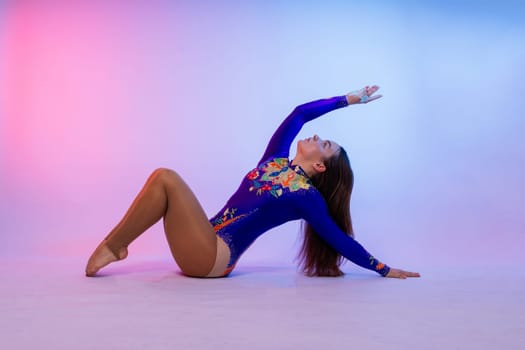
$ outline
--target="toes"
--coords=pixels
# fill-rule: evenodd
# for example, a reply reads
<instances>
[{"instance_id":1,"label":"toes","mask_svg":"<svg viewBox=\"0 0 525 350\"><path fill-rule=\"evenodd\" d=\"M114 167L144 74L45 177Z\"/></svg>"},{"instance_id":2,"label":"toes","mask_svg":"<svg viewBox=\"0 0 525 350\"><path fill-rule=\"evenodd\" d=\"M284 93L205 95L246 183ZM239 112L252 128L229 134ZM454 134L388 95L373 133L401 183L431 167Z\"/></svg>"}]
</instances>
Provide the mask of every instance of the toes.
<instances>
[{"instance_id":1,"label":"toes","mask_svg":"<svg viewBox=\"0 0 525 350\"><path fill-rule=\"evenodd\" d=\"M91 277L95 276L95 275L98 270L99 269L87 268L86 267L85 273L87 277Z\"/></svg>"},{"instance_id":2,"label":"toes","mask_svg":"<svg viewBox=\"0 0 525 350\"><path fill-rule=\"evenodd\" d=\"M98 271L100 268L95 263L93 258L91 258L88 262L88 263L85 270L86 276L91 277L95 275Z\"/></svg>"}]
</instances>

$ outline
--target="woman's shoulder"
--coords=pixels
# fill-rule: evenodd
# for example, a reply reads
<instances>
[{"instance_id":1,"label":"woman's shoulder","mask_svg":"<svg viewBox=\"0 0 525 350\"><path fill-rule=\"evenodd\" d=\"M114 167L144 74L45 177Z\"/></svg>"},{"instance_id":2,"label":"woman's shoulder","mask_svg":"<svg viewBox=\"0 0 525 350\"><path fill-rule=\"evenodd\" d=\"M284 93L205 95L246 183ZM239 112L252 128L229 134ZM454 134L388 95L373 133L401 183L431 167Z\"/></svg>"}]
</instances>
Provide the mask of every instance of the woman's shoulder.
<instances>
[{"instance_id":1,"label":"woman's shoulder","mask_svg":"<svg viewBox=\"0 0 525 350\"><path fill-rule=\"evenodd\" d=\"M282 156L271 156L262 160L257 164L257 168L260 168L265 167L269 165L275 165L280 166L282 167L287 166L290 164L290 160L286 157Z\"/></svg>"}]
</instances>

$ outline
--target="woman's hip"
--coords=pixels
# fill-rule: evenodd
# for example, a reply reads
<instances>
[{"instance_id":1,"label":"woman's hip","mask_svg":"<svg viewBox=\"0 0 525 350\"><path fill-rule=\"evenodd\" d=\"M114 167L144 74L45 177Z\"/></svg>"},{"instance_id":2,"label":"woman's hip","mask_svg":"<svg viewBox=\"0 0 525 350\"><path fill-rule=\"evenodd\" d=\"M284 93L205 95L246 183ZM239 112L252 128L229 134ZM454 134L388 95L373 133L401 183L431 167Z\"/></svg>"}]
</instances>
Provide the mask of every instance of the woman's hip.
<instances>
[{"instance_id":1,"label":"woman's hip","mask_svg":"<svg viewBox=\"0 0 525 350\"><path fill-rule=\"evenodd\" d=\"M233 266L229 268L228 267L229 262L231 253L230 254L230 249L224 240L217 234L217 251L216 255L215 262L212 269L205 277L225 277L233 270Z\"/></svg>"}]
</instances>

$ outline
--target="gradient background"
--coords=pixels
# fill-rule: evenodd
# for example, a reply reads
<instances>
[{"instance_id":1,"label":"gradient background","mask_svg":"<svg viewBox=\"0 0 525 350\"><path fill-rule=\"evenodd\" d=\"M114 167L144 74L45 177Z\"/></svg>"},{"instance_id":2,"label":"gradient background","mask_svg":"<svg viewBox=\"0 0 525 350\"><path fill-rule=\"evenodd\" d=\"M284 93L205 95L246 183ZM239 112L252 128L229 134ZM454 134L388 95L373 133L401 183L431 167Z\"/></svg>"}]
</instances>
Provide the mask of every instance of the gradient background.
<instances>
[{"instance_id":1,"label":"gradient background","mask_svg":"<svg viewBox=\"0 0 525 350\"><path fill-rule=\"evenodd\" d=\"M379 84L384 98L374 103L338 110L303 127L300 138L316 134L340 142L349 152L356 177L351 210L357 239L373 254L390 265L419 270L424 266L465 264L482 265L518 263L523 244L525 192L523 184L525 161L523 81L525 77L525 23L523 2L505 0L496 5L491 1L372 1L84 1L13 1L0 4L0 256L7 259L74 258L84 263L94 247L120 219L149 174L157 167L172 167L183 176L199 198L209 217L217 212L260 157L273 131L295 106L311 100L343 94L369 84ZM298 248L298 223L292 221L262 236L245 254L238 264L291 265ZM131 259L171 259L160 225L156 225L130 247Z\"/></svg>"}]
</instances>

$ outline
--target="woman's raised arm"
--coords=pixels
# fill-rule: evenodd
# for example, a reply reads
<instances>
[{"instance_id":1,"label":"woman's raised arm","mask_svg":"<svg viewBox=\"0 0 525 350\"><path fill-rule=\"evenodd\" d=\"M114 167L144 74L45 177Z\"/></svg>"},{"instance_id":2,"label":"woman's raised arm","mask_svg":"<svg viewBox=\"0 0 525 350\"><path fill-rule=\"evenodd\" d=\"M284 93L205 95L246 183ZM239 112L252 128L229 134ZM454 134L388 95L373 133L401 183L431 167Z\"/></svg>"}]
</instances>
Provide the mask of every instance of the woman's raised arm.
<instances>
[{"instance_id":1,"label":"woman's raised arm","mask_svg":"<svg viewBox=\"0 0 525 350\"><path fill-rule=\"evenodd\" d=\"M266 160L271 156L278 157L288 157L292 141L297 135L304 124L329 112L339 108L345 107L351 104L368 103L382 97L382 95L371 96L380 88L376 85L371 86L367 86L359 90L354 91L344 95L310 102L297 106L292 112L281 124L271 138L269 143L265 151L258 164Z\"/></svg>"}]
</instances>

